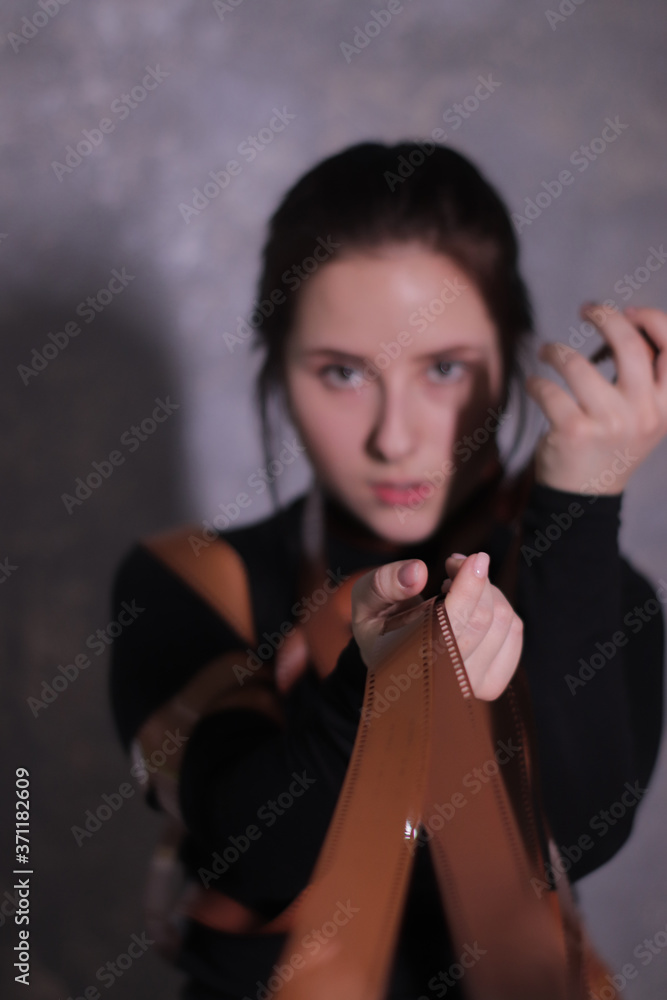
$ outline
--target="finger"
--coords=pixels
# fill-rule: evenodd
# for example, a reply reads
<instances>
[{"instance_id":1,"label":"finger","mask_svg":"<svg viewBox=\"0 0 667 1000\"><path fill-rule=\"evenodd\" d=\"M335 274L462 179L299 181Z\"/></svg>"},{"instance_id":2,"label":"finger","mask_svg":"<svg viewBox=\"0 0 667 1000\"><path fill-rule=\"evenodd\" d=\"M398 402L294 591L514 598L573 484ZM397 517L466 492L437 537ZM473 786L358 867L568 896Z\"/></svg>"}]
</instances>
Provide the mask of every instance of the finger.
<instances>
[{"instance_id":1,"label":"finger","mask_svg":"<svg viewBox=\"0 0 667 1000\"><path fill-rule=\"evenodd\" d=\"M283 645L277 652L275 660L275 679L277 688L283 692L287 691L298 678L305 669L308 661L309 650L304 630L296 626L294 631L287 636Z\"/></svg>"},{"instance_id":2,"label":"finger","mask_svg":"<svg viewBox=\"0 0 667 1000\"><path fill-rule=\"evenodd\" d=\"M445 568L450 579L444 583L453 581L466 560L475 557L474 561L471 565L474 572L481 578L488 575L488 569L489 561L488 554L484 553L477 553L470 556L460 553L453 553L445 560ZM481 560L476 560L476 556L481 556Z\"/></svg>"},{"instance_id":3,"label":"finger","mask_svg":"<svg viewBox=\"0 0 667 1000\"><path fill-rule=\"evenodd\" d=\"M399 603L415 597L423 589L427 582L428 572L426 565L422 560L413 559L389 563L367 573L354 583L352 591L353 624L361 623L370 619L386 616Z\"/></svg>"},{"instance_id":4,"label":"finger","mask_svg":"<svg viewBox=\"0 0 667 1000\"><path fill-rule=\"evenodd\" d=\"M556 342L543 345L537 356L552 367L564 380L582 410L592 417L605 417L612 408L617 408L619 400L619 391L617 387L609 383L590 361L577 351L565 344Z\"/></svg>"},{"instance_id":5,"label":"finger","mask_svg":"<svg viewBox=\"0 0 667 1000\"><path fill-rule=\"evenodd\" d=\"M560 427L567 423L569 420L581 416L581 409L572 396L554 382L549 379L537 376L530 376L526 381L526 391L539 405L547 418L553 426Z\"/></svg>"},{"instance_id":6,"label":"finger","mask_svg":"<svg viewBox=\"0 0 667 1000\"><path fill-rule=\"evenodd\" d=\"M644 398L647 391L653 384L653 354L649 346L628 317L617 311L610 311L594 304L590 304L582 308L581 313L584 318L595 325L612 349L617 372L617 387L631 398Z\"/></svg>"},{"instance_id":7,"label":"finger","mask_svg":"<svg viewBox=\"0 0 667 1000\"><path fill-rule=\"evenodd\" d=\"M445 560L445 569L448 575L448 578L444 580L441 586L441 592L446 593L448 590L460 567L467 557L466 555L459 553L454 553Z\"/></svg>"},{"instance_id":8,"label":"finger","mask_svg":"<svg viewBox=\"0 0 667 1000\"><path fill-rule=\"evenodd\" d=\"M489 556L484 551L470 555L459 564L454 578L445 598L447 613L450 619L455 638L462 637L464 632L472 627L471 641L482 634L491 622L487 608L480 608L480 603L485 587L489 587L488 578ZM475 621L474 615L477 611L481 612Z\"/></svg>"},{"instance_id":9,"label":"finger","mask_svg":"<svg viewBox=\"0 0 667 1000\"><path fill-rule=\"evenodd\" d=\"M667 394L667 313L657 309L649 308L632 308L628 307L625 311L632 323L644 328L658 348L660 352L654 362L654 368L657 380L662 390L663 396Z\"/></svg>"},{"instance_id":10,"label":"finger","mask_svg":"<svg viewBox=\"0 0 667 1000\"><path fill-rule=\"evenodd\" d=\"M485 640L471 656L466 664L466 668L475 697L489 701L494 700L500 696L511 680L519 664L523 641L523 622L517 615L513 615L503 636L500 632L489 636L489 646Z\"/></svg>"}]
</instances>

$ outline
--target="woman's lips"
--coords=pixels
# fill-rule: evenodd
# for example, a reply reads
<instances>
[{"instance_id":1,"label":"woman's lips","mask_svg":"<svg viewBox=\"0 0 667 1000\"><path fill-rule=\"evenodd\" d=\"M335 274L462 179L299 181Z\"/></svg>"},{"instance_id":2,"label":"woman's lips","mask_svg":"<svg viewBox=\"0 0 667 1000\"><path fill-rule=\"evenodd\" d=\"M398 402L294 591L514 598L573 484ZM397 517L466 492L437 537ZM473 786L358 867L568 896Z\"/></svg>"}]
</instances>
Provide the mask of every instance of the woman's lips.
<instances>
[{"instance_id":1,"label":"woman's lips","mask_svg":"<svg viewBox=\"0 0 667 1000\"><path fill-rule=\"evenodd\" d=\"M410 499L414 500L416 495L419 499L424 499L428 497L428 493L421 493L422 489L430 485L424 481L416 481L404 483L382 483L372 484L371 488L378 499L389 504L406 504Z\"/></svg>"}]
</instances>

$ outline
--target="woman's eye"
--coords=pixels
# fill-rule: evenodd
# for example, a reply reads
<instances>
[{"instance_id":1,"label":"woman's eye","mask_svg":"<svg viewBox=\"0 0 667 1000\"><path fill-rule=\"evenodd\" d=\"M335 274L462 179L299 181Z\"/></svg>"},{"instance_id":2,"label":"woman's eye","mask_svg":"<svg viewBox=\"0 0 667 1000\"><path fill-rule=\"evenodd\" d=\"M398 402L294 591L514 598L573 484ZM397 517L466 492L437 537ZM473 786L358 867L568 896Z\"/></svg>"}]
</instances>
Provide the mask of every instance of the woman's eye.
<instances>
[{"instance_id":1,"label":"woman's eye","mask_svg":"<svg viewBox=\"0 0 667 1000\"><path fill-rule=\"evenodd\" d=\"M360 370L348 365L332 365L325 366L321 371L320 374L327 383L332 386L338 388L359 388L363 385L364 379Z\"/></svg>"},{"instance_id":2,"label":"woman's eye","mask_svg":"<svg viewBox=\"0 0 667 1000\"><path fill-rule=\"evenodd\" d=\"M431 380L437 383L444 383L457 381L462 377L466 370L466 366L463 362L446 360L442 360L433 364L429 370L429 376Z\"/></svg>"}]
</instances>

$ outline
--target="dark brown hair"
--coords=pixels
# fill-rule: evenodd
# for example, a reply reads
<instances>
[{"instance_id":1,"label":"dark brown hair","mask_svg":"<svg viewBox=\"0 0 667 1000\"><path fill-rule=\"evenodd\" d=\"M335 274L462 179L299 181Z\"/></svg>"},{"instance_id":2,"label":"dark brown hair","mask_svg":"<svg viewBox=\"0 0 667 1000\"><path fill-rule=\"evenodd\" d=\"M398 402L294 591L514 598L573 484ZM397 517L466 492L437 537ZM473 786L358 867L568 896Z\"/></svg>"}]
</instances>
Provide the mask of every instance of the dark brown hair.
<instances>
[{"instance_id":1,"label":"dark brown hair","mask_svg":"<svg viewBox=\"0 0 667 1000\"><path fill-rule=\"evenodd\" d=\"M416 241L453 259L475 283L498 330L504 377L502 404L506 403L512 379L519 374L518 349L525 335L532 333L532 311L527 291L518 269L518 245L509 213L496 191L468 159L450 148L430 142L402 142L393 146L368 142L352 146L316 165L289 190L270 221L257 297L264 309L255 309L251 324L256 331L253 349L263 348L266 352L256 383L265 457L271 456L269 400L283 391L285 344L291 330L301 284L313 270L340 255L375 248L387 243Z\"/></svg>"}]
</instances>

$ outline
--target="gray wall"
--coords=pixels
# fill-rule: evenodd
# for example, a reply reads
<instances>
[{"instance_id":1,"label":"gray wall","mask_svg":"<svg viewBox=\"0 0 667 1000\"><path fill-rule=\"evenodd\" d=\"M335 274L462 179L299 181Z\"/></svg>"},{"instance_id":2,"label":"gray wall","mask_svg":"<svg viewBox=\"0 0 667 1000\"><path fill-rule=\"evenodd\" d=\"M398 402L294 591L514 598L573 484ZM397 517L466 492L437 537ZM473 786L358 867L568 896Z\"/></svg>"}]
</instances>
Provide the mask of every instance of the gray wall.
<instances>
[{"instance_id":1,"label":"gray wall","mask_svg":"<svg viewBox=\"0 0 667 1000\"><path fill-rule=\"evenodd\" d=\"M575 180L521 232L525 272L535 296L541 338L567 340L583 300L619 297L613 286L667 239L665 13L661 0L563 0L561 20L549 19L547 4L520 0L407 0L380 34L347 61L341 47L382 3L236 0L233 9L185 0L71 0L45 19L37 2L5 0L0 17L0 70L2 91L0 247L3 325L1 406L6 418L1 559L16 567L0 589L4 636L2 806L11 810L10 786L16 766L31 769L33 802L32 993L41 1000L78 996L143 927L139 890L158 823L135 795L80 847L70 829L130 776L112 728L107 701L107 656L91 656L91 666L35 716L27 700L86 648L86 637L108 623L109 576L130 540L173 523L213 516L236 496L263 461L249 391L258 360L242 345L231 352L221 338L250 307L264 223L281 192L311 163L350 142L367 138L426 137L442 126L450 142L479 163L518 212L568 166ZM612 862L580 884L592 935L617 968L631 961L639 971L622 995L637 1000L660 1000L667 982L667 948L644 967L633 949L667 926L667 873L664 858L667 769L664 755L630 842ZM623 546L633 561L655 581L667 577L667 529L664 516L665 446L660 447L637 473L624 498ZM176 996L178 979L151 950L114 984L114 997ZM68 512L60 497L114 449L125 459L93 494ZM185 221L180 207L233 157L243 168L204 210ZM179 409L133 452L122 436L168 395ZM584 171L569 161L575 150L599 136L607 117L628 126ZM267 127L276 107L295 116L251 162L239 149L247 136ZM76 308L108 285L114 269L133 278L90 322ZM80 331L35 375L23 370L50 339L78 320ZM473 93L481 74L500 84L460 125L447 110ZM658 270L630 302L667 307L665 274ZM53 166L106 118L89 155ZM309 470L300 464L279 482L286 499L306 484ZM162 79L121 111L123 95L140 86L150 67ZM12 886L10 847L1 852L0 895ZM40 25L25 45L16 39L26 16ZM17 929L5 918L0 935L7 956ZM268 512L262 496L242 516L253 521Z\"/></svg>"}]
</instances>

